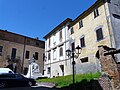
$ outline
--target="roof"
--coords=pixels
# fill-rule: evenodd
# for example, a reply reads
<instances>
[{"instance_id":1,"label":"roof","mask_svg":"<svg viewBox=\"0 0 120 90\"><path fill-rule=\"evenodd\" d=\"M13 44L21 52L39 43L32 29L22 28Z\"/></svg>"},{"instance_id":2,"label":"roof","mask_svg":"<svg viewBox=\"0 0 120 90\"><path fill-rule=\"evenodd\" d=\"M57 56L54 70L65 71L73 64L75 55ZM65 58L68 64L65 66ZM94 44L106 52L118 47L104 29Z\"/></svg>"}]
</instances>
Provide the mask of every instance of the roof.
<instances>
[{"instance_id":1,"label":"roof","mask_svg":"<svg viewBox=\"0 0 120 90\"><path fill-rule=\"evenodd\" d=\"M3 73L11 73L9 72L14 73L11 69L7 68L0 68L0 74Z\"/></svg>"},{"instance_id":2,"label":"roof","mask_svg":"<svg viewBox=\"0 0 120 90\"><path fill-rule=\"evenodd\" d=\"M93 12L94 9L102 5L107 1L105 0L97 0L93 5L86 10L81 14L74 20L73 21L69 26L70 27L71 27L81 20L82 19L89 15L92 11Z\"/></svg>"},{"instance_id":3,"label":"roof","mask_svg":"<svg viewBox=\"0 0 120 90\"><path fill-rule=\"evenodd\" d=\"M45 47L44 43L45 45L45 42L41 40L40 40L37 38L33 38L25 36L11 32L10 32L6 30L1 30L0 28L0 40L3 40L17 43L22 44L33 46L41 48L44 48Z\"/></svg>"},{"instance_id":4,"label":"roof","mask_svg":"<svg viewBox=\"0 0 120 90\"><path fill-rule=\"evenodd\" d=\"M44 42L44 41L37 39L37 37L35 38L33 38L26 36L15 33L11 32L7 30L4 30L0 29L0 32L8 33L19 36L26 38L32 39L37 41L45 43Z\"/></svg>"},{"instance_id":5,"label":"roof","mask_svg":"<svg viewBox=\"0 0 120 90\"><path fill-rule=\"evenodd\" d=\"M55 32L61 28L61 27L70 22L72 22L72 19L68 18L65 20L57 26L50 32L45 36L42 38L47 39L49 37Z\"/></svg>"}]
</instances>

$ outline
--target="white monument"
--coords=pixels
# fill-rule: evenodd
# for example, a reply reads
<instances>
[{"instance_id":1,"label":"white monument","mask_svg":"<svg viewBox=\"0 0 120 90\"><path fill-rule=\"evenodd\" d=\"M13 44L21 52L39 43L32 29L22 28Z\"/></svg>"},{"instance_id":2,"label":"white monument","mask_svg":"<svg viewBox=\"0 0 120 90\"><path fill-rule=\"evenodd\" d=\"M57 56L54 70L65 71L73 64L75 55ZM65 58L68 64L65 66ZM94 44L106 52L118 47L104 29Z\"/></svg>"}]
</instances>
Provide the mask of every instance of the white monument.
<instances>
[{"instance_id":1,"label":"white monument","mask_svg":"<svg viewBox=\"0 0 120 90\"><path fill-rule=\"evenodd\" d=\"M42 77L42 74L40 72L39 65L36 63L35 62L34 56L33 58L29 60L29 65L27 75L24 75L26 76L24 77L31 78L37 79L38 77Z\"/></svg>"}]
</instances>

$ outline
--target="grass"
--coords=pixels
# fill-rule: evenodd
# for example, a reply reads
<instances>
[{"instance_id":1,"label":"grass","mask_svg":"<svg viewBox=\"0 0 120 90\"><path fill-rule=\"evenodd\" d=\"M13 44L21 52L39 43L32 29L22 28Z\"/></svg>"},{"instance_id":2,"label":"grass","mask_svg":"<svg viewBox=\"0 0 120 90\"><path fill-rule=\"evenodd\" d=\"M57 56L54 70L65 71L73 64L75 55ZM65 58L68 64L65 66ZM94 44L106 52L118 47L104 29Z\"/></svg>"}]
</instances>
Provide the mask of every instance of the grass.
<instances>
[{"instance_id":1,"label":"grass","mask_svg":"<svg viewBox=\"0 0 120 90\"><path fill-rule=\"evenodd\" d=\"M71 83L72 85L72 75L67 75L69 76L64 76L52 78L42 79L37 80L37 82L49 82L54 83L58 86L55 86L59 88L69 86ZM98 78L100 77L101 73L99 72L94 73L82 74L79 74L75 75L75 83L81 82L83 80L87 80L88 82L93 79Z\"/></svg>"}]
</instances>

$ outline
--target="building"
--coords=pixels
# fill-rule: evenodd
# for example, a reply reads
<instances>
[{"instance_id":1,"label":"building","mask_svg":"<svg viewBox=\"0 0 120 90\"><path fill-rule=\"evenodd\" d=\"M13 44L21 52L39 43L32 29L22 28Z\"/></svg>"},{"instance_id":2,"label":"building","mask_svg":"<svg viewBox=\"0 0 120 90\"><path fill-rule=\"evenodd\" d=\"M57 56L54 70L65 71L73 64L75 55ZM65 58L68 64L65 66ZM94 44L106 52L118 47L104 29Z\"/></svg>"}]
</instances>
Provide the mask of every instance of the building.
<instances>
[{"instance_id":1,"label":"building","mask_svg":"<svg viewBox=\"0 0 120 90\"><path fill-rule=\"evenodd\" d=\"M44 41L38 40L38 38L32 38L21 35L7 31L8 30L0 30L0 67L5 67L9 65L9 66L12 65L16 67L16 72L21 73L21 72L26 74L27 72L28 66L31 58L34 56L35 60L35 62L39 64L41 73L43 73L43 61L44 47L44 43L45 45ZM12 68L14 69L13 66Z\"/></svg>"},{"instance_id":2,"label":"building","mask_svg":"<svg viewBox=\"0 0 120 90\"><path fill-rule=\"evenodd\" d=\"M84 73L95 72L99 70L100 70L100 66L99 61L95 56L98 49L98 46L103 45L105 45L112 48L116 48L119 49L120 47L120 4L120 0L97 0L94 4L85 11L74 20L72 21L70 20L68 24L61 24L65 22L63 22L54 29L44 37L46 39L45 46L45 58L46 56L45 63L45 68L44 66L45 71L45 75L46 75L49 77L53 77L58 75L62 76L63 75L67 75L72 73L72 60L68 58L65 54L65 52L68 48L69 49L72 51L74 51L75 47L79 45L82 49L81 53L77 59L75 59L76 64L75 65L75 72L78 73ZM61 30L62 28L62 33L65 33L62 35L67 35L63 38L66 38L62 41L65 43L61 44L62 43L59 38L61 37ZM117 62L119 62L120 60L120 54L118 54L117 56L116 54ZM63 53L61 56L59 55L62 50L61 51L61 46L65 48L63 48ZM54 36L57 41L54 45ZM60 59L63 58L64 56L64 59ZM64 28L67 27L66 29Z\"/></svg>"},{"instance_id":3,"label":"building","mask_svg":"<svg viewBox=\"0 0 120 90\"><path fill-rule=\"evenodd\" d=\"M73 21L70 25L70 31L71 33L70 37L74 40L75 46L80 45L82 49L82 51L79 57L75 60L76 62L76 72L78 73L82 73L95 72L99 70L100 70L99 62L96 58L95 55L98 49L98 46L103 45L105 45L112 48L120 48L120 0L97 0L94 4L85 11ZM117 59L118 57L118 61L120 61L120 58L118 53Z\"/></svg>"},{"instance_id":4,"label":"building","mask_svg":"<svg viewBox=\"0 0 120 90\"><path fill-rule=\"evenodd\" d=\"M68 26L72 20L68 18L65 20L56 27L50 32L45 36L43 37L46 39L45 44L45 54L44 69L45 71L44 72L45 76L51 77L62 76L71 74L71 68L70 70L71 66L70 61L66 60L66 57L65 52L69 45L68 38L69 40L69 35Z\"/></svg>"}]
</instances>

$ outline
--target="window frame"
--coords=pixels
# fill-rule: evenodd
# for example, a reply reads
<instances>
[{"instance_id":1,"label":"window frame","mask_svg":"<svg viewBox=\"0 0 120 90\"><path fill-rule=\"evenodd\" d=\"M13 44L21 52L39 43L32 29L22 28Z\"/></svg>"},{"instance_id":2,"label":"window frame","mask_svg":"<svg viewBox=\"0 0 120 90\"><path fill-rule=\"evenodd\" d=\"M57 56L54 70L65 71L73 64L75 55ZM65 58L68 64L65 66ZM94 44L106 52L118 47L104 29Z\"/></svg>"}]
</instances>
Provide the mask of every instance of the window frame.
<instances>
[{"instance_id":1,"label":"window frame","mask_svg":"<svg viewBox=\"0 0 120 90\"><path fill-rule=\"evenodd\" d=\"M63 35L62 28L59 32L59 40L61 41L63 37Z\"/></svg>"},{"instance_id":2,"label":"window frame","mask_svg":"<svg viewBox=\"0 0 120 90\"><path fill-rule=\"evenodd\" d=\"M39 53L37 52L35 52L35 60L38 60L39 56Z\"/></svg>"},{"instance_id":3,"label":"window frame","mask_svg":"<svg viewBox=\"0 0 120 90\"><path fill-rule=\"evenodd\" d=\"M48 41L48 45L50 48L51 42L51 38L49 38Z\"/></svg>"},{"instance_id":4,"label":"window frame","mask_svg":"<svg viewBox=\"0 0 120 90\"><path fill-rule=\"evenodd\" d=\"M51 72L51 67L48 67L47 70L47 74L50 74Z\"/></svg>"},{"instance_id":5,"label":"window frame","mask_svg":"<svg viewBox=\"0 0 120 90\"><path fill-rule=\"evenodd\" d=\"M102 28L98 28L96 31L96 37L97 41L100 41L104 39L103 31Z\"/></svg>"},{"instance_id":6,"label":"window frame","mask_svg":"<svg viewBox=\"0 0 120 90\"><path fill-rule=\"evenodd\" d=\"M2 56L3 48L3 46L0 46L0 56Z\"/></svg>"},{"instance_id":7,"label":"window frame","mask_svg":"<svg viewBox=\"0 0 120 90\"><path fill-rule=\"evenodd\" d=\"M99 12L98 8L95 8L94 11L94 18L98 17L100 15Z\"/></svg>"},{"instance_id":8,"label":"window frame","mask_svg":"<svg viewBox=\"0 0 120 90\"><path fill-rule=\"evenodd\" d=\"M81 61L81 63L85 63L89 62L88 57L85 57L80 59Z\"/></svg>"},{"instance_id":9,"label":"window frame","mask_svg":"<svg viewBox=\"0 0 120 90\"><path fill-rule=\"evenodd\" d=\"M52 53L48 52L48 60L51 60L51 54Z\"/></svg>"},{"instance_id":10,"label":"window frame","mask_svg":"<svg viewBox=\"0 0 120 90\"><path fill-rule=\"evenodd\" d=\"M85 47L86 46L85 41L85 35L82 35L80 38L80 44L81 48Z\"/></svg>"},{"instance_id":11,"label":"window frame","mask_svg":"<svg viewBox=\"0 0 120 90\"><path fill-rule=\"evenodd\" d=\"M75 50L75 42L72 42L71 45L71 51L74 52Z\"/></svg>"},{"instance_id":12,"label":"window frame","mask_svg":"<svg viewBox=\"0 0 120 90\"><path fill-rule=\"evenodd\" d=\"M53 36L53 44L56 45L56 32Z\"/></svg>"},{"instance_id":13,"label":"window frame","mask_svg":"<svg viewBox=\"0 0 120 90\"><path fill-rule=\"evenodd\" d=\"M83 27L83 20L80 20L79 23L79 29Z\"/></svg>"},{"instance_id":14,"label":"window frame","mask_svg":"<svg viewBox=\"0 0 120 90\"><path fill-rule=\"evenodd\" d=\"M53 60L56 60L57 56L56 49L54 49L53 52Z\"/></svg>"},{"instance_id":15,"label":"window frame","mask_svg":"<svg viewBox=\"0 0 120 90\"><path fill-rule=\"evenodd\" d=\"M36 42L36 46L40 46L39 42Z\"/></svg>"},{"instance_id":16,"label":"window frame","mask_svg":"<svg viewBox=\"0 0 120 90\"><path fill-rule=\"evenodd\" d=\"M60 57L63 56L63 47L61 46L59 50L59 55Z\"/></svg>"},{"instance_id":17,"label":"window frame","mask_svg":"<svg viewBox=\"0 0 120 90\"><path fill-rule=\"evenodd\" d=\"M25 59L29 59L30 53L30 51L26 50Z\"/></svg>"},{"instance_id":18,"label":"window frame","mask_svg":"<svg viewBox=\"0 0 120 90\"><path fill-rule=\"evenodd\" d=\"M74 32L73 26L70 30L70 34L73 34Z\"/></svg>"},{"instance_id":19,"label":"window frame","mask_svg":"<svg viewBox=\"0 0 120 90\"><path fill-rule=\"evenodd\" d=\"M15 60L14 59L16 58L16 54L17 50L16 48L12 48L11 57L11 59Z\"/></svg>"}]
</instances>

